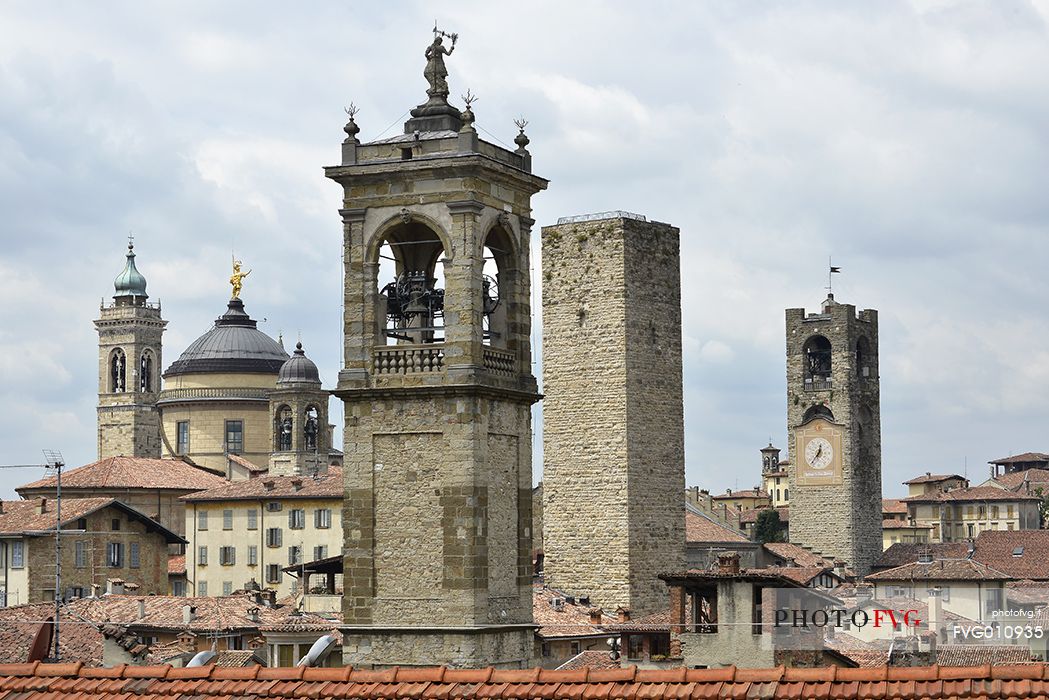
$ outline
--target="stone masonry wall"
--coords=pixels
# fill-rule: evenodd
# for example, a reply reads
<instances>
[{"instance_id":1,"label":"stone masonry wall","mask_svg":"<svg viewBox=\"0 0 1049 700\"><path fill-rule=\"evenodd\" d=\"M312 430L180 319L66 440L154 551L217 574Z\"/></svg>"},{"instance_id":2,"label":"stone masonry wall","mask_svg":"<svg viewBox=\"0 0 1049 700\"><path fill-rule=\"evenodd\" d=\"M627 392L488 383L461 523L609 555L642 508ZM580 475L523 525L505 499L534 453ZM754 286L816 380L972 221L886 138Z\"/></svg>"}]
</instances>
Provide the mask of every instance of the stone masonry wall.
<instances>
[{"instance_id":1,"label":"stone masonry wall","mask_svg":"<svg viewBox=\"0 0 1049 700\"><path fill-rule=\"evenodd\" d=\"M881 519L881 459L877 312L872 310L857 312L855 306L829 301L821 313L806 315L804 309L788 309L786 313L788 446L790 452L789 485L791 497L790 539L832 558L841 558L859 574L866 574L882 550ZM831 410L835 422L844 425L842 465L844 482L840 485L798 486L796 479L797 456L794 431L810 408L821 403ZM822 335L830 341L832 350L831 387L817 390L805 388L805 342L814 335ZM866 338L868 350L861 364L867 367L867 377L857 365L856 347L861 337Z\"/></svg>"},{"instance_id":2,"label":"stone masonry wall","mask_svg":"<svg viewBox=\"0 0 1049 700\"><path fill-rule=\"evenodd\" d=\"M655 575L684 567L683 495L684 489L678 230L668 225L616 218L543 227L544 439L544 542L546 583L569 594L589 595L594 604L611 611L622 605L638 616L666 607L666 587Z\"/></svg>"}]
</instances>

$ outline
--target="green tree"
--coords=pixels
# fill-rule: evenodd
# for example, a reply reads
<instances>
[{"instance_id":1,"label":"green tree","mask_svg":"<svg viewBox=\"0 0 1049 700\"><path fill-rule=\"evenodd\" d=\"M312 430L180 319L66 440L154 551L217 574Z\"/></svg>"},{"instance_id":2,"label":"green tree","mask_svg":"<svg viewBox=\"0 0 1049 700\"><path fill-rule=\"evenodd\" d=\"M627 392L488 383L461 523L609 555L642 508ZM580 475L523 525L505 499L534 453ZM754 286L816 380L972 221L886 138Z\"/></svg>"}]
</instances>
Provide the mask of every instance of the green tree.
<instances>
[{"instance_id":1,"label":"green tree","mask_svg":"<svg viewBox=\"0 0 1049 700\"><path fill-rule=\"evenodd\" d=\"M780 541L781 529L782 525L779 513L775 508L767 508L758 513L755 524L755 540L761 544Z\"/></svg>"}]
</instances>

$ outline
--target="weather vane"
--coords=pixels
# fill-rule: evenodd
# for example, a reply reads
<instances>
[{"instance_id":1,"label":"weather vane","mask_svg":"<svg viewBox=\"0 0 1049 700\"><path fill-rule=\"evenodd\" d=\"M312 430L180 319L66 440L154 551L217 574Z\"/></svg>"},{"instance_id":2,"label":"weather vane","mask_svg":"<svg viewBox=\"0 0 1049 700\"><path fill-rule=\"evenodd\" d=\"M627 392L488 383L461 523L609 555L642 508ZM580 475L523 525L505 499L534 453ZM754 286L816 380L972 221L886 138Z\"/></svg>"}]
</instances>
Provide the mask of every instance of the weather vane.
<instances>
[{"instance_id":1,"label":"weather vane","mask_svg":"<svg viewBox=\"0 0 1049 700\"><path fill-rule=\"evenodd\" d=\"M828 275L828 284L826 288L829 296L833 296L832 281L832 275L837 273L841 273L841 268L837 266L833 266L831 257L828 257L828 264L829 268Z\"/></svg>"}]
</instances>

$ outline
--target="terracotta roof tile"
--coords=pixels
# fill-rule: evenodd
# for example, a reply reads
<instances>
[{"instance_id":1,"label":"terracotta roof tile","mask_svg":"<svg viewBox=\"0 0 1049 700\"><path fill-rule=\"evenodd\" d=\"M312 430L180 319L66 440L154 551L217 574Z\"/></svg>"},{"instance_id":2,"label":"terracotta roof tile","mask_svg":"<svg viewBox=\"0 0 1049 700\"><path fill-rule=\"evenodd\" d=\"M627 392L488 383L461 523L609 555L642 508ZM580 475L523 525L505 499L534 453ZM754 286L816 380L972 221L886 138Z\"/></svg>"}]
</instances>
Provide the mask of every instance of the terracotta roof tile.
<instances>
[{"instance_id":1,"label":"terracotta roof tile","mask_svg":"<svg viewBox=\"0 0 1049 700\"><path fill-rule=\"evenodd\" d=\"M1049 483L1049 470L1034 468L1025 470L1007 473L993 478L993 481L1009 489L1014 490L1020 488L1025 482L1029 482L1033 485L1044 485Z\"/></svg>"},{"instance_id":2,"label":"terracotta roof tile","mask_svg":"<svg viewBox=\"0 0 1049 700\"><path fill-rule=\"evenodd\" d=\"M960 560L935 560L929 563L915 562L870 574L866 578L866 580L881 581L910 581L914 580L933 581L956 580L1006 580L1010 578L1007 574L972 560L964 559Z\"/></svg>"},{"instance_id":3,"label":"terracotta roof tile","mask_svg":"<svg viewBox=\"0 0 1049 700\"><path fill-rule=\"evenodd\" d=\"M188 491L212 488L225 482L224 478L180 460L116 456L106 458L62 473L62 490L88 488L125 488ZM56 486L56 477L47 477L16 488L20 495L23 490L52 489Z\"/></svg>"},{"instance_id":4,"label":"terracotta roof tile","mask_svg":"<svg viewBox=\"0 0 1049 700\"><path fill-rule=\"evenodd\" d=\"M38 533L44 534L55 529L56 513L54 500L37 498L30 500L4 501L0 502L0 533L5 534ZM107 507L113 506L144 521L148 521L154 530L160 531L173 543L184 542L180 537L139 511L113 498L105 497L63 499L62 518L63 530L72 525L80 518Z\"/></svg>"},{"instance_id":5,"label":"terracotta roof tile","mask_svg":"<svg viewBox=\"0 0 1049 700\"><path fill-rule=\"evenodd\" d=\"M601 610L600 623L594 624L591 620L591 606L580 604L578 597L575 604L568 603L566 595L559 591L543 586L533 586L533 621L540 626L537 632L540 638L610 636L605 627L614 625L618 619ZM566 602L559 609L554 609L553 602L558 598Z\"/></svg>"},{"instance_id":6,"label":"terracotta roof tile","mask_svg":"<svg viewBox=\"0 0 1049 700\"><path fill-rule=\"evenodd\" d=\"M935 474L927 473L925 474L902 483L906 485L913 485L929 483L937 483L954 479L966 481L965 476L954 474Z\"/></svg>"},{"instance_id":7,"label":"terracotta roof tile","mask_svg":"<svg viewBox=\"0 0 1049 700\"><path fill-rule=\"evenodd\" d=\"M186 558L184 554L181 555L170 555L168 559L168 575L186 575Z\"/></svg>"},{"instance_id":8,"label":"terracotta roof tile","mask_svg":"<svg viewBox=\"0 0 1049 700\"><path fill-rule=\"evenodd\" d=\"M268 467L259 466L248 460L240 455L234 454L228 454L227 457L230 461L235 463L243 467L252 473L257 474L263 473L268 471Z\"/></svg>"},{"instance_id":9,"label":"terracotta roof tile","mask_svg":"<svg viewBox=\"0 0 1049 700\"><path fill-rule=\"evenodd\" d=\"M882 498L882 513L888 513L901 514L906 515L908 511L906 504L899 499L886 499Z\"/></svg>"},{"instance_id":10,"label":"terracotta roof tile","mask_svg":"<svg viewBox=\"0 0 1049 700\"><path fill-rule=\"evenodd\" d=\"M977 561L1006 573L1016 579L1049 580L1049 530L1018 530L1016 531L984 531L977 536L972 558Z\"/></svg>"},{"instance_id":11,"label":"terracotta roof tile","mask_svg":"<svg viewBox=\"0 0 1049 700\"><path fill-rule=\"evenodd\" d=\"M833 560L825 558L806 549L796 544L784 542L785 543L767 543L763 545L765 549L782 558L793 562L799 566L808 567L820 566L821 567L833 567Z\"/></svg>"},{"instance_id":12,"label":"terracotta roof tile","mask_svg":"<svg viewBox=\"0 0 1049 700\"><path fill-rule=\"evenodd\" d=\"M216 487L182 496L182 500L191 502L204 501L221 501L251 499L300 498L342 498L344 489L342 470L337 467L330 467L327 473L315 477L305 476L264 476L238 481L224 482Z\"/></svg>"},{"instance_id":13,"label":"terracotta roof tile","mask_svg":"<svg viewBox=\"0 0 1049 700\"><path fill-rule=\"evenodd\" d=\"M712 496L712 500L730 500L738 498L769 498L769 494L760 488L750 489L732 491L730 490L725 493Z\"/></svg>"},{"instance_id":14,"label":"terracotta roof tile","mask_svg":"<svg viewBox=\"0 0 1049 700\"><path fill-rule=\"evenodd\" d=\"M756 522L758 514L762 511L768 509L767 508L756 508L742 511L740 515L740 522L749 524ZM779 513L781 522L789 523L789 506L780 506L775 508Z\"/></svg>"},{"instance_id":15,"label":"terracotta roof tile","mask_svg":"<svg viewBox=\"0 0 1049 700\"><path fill-rule=\"evenodd\" d=\"M988 462L990 464L1001 465L1017 463L1034 462L1040 462L1049 461L1049 455L1043 453L1031 452L1024 453L1008 457L999 458Z\"/></svg>"},{"instance_id":16,"label":"terracotta roof tile","mask_svg":"<svg viewBox=\"0 0 1049 700\"><path fill-rule=\"evenodd\" d=\"M873 568L877 570L896 567L905 564L918 561L919 555L928 554L934 559L962 559L967 556L968 548L967 543L933 543L925 544L895 543L885 550L875 562Z\"/></svg>"},{"instance_id":17,"label":"terracotta roof tile","mask_svg":"<svg viewBox=\"0 0 1049 700\"><path fill-rule=\"evenodd\" d=\"M1030 494L1020 493L993 486L978 486L967 488L959 488L944 492L936 492L908 497L900 500L906 503L959 502L1008 501L1033 500L1039 500L1038 496Z\"/></svg>"},{"instance_id":18,"label":"terracotta roof tile","mask_svg":"<svg viewBox=\"0 0 1049 700\"><path fill-rule=\"evenodd\" d=\"M719 523L698 509L688 507L685 514L686 542L749 542L748 538L740 532Z\"/></svg>"}]
</instances>

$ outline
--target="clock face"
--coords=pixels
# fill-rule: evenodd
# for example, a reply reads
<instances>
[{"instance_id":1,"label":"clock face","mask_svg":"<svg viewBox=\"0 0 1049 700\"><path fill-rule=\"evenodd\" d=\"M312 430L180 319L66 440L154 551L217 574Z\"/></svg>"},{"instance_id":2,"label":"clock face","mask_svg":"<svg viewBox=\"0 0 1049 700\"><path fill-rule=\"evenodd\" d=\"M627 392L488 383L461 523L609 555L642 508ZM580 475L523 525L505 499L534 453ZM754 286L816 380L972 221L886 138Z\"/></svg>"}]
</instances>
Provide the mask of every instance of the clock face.
<instances>
[{"instance_id":1,"label":"clock face","mask_svg":"<svg viewBox=\"0 0 1049 700\"><path fill-rule=\"evenodd\" d=\"M825 469L830 465L834 457L833 448L830 442L826 439L822 437L815 437L808 442L805 448L805 461L812 467L816 469Z\"/></svg>"}]
</instances>

